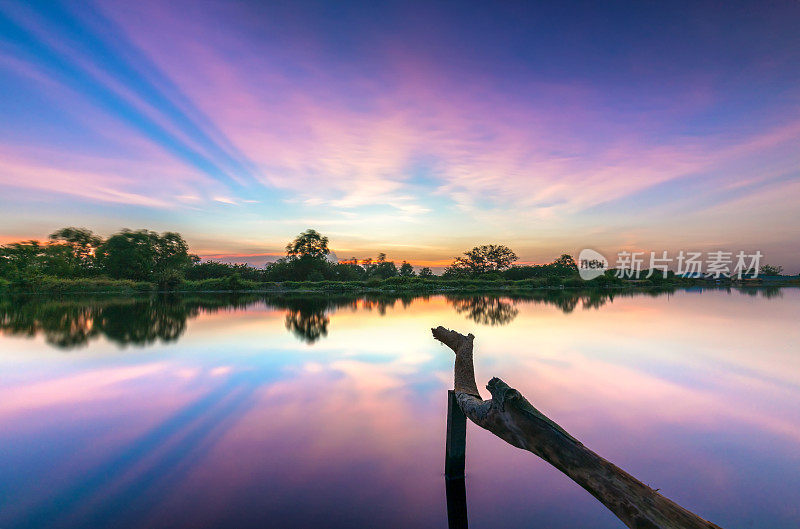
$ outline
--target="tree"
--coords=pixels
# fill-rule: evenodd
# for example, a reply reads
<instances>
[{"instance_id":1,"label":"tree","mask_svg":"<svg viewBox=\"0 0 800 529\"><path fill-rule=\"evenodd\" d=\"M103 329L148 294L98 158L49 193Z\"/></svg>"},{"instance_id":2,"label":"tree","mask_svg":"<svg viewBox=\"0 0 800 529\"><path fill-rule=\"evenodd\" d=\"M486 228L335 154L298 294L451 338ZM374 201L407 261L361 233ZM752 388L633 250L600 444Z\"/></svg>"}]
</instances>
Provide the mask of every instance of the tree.
<instances>
[{"instance_id":1,"label":"tree","mask_svg":"<svg viewBox=\"0 0 800 529\"><path fill-rule=\"evenodd\" d=\"M42 273L43 264L42 259L44 252L44 248L38 241L32 240L19 242L6 245L0 248L0 269L5 277L10 277L26 273Z\"/></svg>"},{"instance_id":2,"label":"tree","mask_svg":"<svg viewBox=\"0 0 800 529\"><path fill-rule=\"evenodd\" d=\"M242 263L236 264L223 263L211 260L200 262L194 262L191 267L187 268L184 274L185 278L191 280L201 280L213 278L228 278L238 273L242 280L257 281L263 281L265 278L265 271ZM195 257L190 254L190 258Z\"/></svg>"},{"instance_id":3,"label":"tree","mask_svg":"<svg viewBox=\"0 0 800 529\"><path fill-rule=\"evenodd\" d=\"M509 248L503 245L499 245L490 244L475 247L471 250L464 252L463 257L457 257L444 273L447 275L459 276L468 275L474 276L490 272L498 272L506 269L510 267L512 263L518 259L515 253Z\"/></svg>"},{"instance_id":4,"label":"tree","mask_svg":"<svg viewBox=\"0 0 800 529\"><path fill-rule=\"evenodd\" d=\"M155 261L155 253L151 233L146 230L133 231L128 229L123 229L122 231L109 237L97 250L97 257L103 271L112 278L119 279L148 280L152 277Z\"/></svg>"},{"instance_id":5,"label":"tree","mask_svg":"<svg viewBox=\"0 0 800 529\"><path fill-rule=\"evenodd\" d=\"M563 254L550 265L559 272L563 272L569 275L578 272L578 267L575 261L571 255L567 254Z\"/></svg>"},{"instance_id":6,"label":"tree","mask_svg":"<svg viewBox=\"0 0 800 529\"><path fill-rule=\"evenodd\" d=\"M38 241L26 241L10 244L0 248L0 274L7 277L15 277L40 274L68 278L89 276L94 268L94 252L101 239L93 235L89 230L74 228L64 228L51 235L49 244L43 244Z\"/></svg>"},{"instance_id":7,"label":"tree","mask_svg":"<svg viewBox=\"0 0 800 529\"><path fill-rule=\"evenodd\" d=\"M300 234L286 246L287 257L267 265L266 276L269 280L278 281L288 280L299 281L320 281L334 278L337 274L334 265L325 258L330 252L328 245L328 238L313 229L308 229Z\"/></svg>"},{"instance_id":8,"label":"tree","mask_svg":"<svg viewBox=\"0 0 800 529\"><path fill-rule=\"evenodd\" d=\"M97 248L97 260L103 272L113 278L138 280L142 281L155 280L173 285L180 280L185 269L192 265L192 257L188 252L188 245L179 233L167 232L161 234L143 229L135 231L125 229L113 235Z\"/></svg>"},{"instance_id":9,"label":"tree","mask_svg":"<svg viewBox=\"0 0 800 529\"><path fill-rule=\"evenodd\" d=\"M431 268L427 267L422 267L424 268L421 268L418 275L422 278L429 278L433 277L433 274Z\"/></svg>"},{"instance_id":10,"label":"tree","mask_svg":"<svg viewBox=\"0 0 800 529\"><path fill-rule=\"evenodd\" d=\"M192 256L188 252L188 245L179 233L171 232L165 232L159 236L154 232L149 232L151 237L154 249L154 273L161 275L177 272L181 273L192 264Z\"/></svg>"},{"instance_id":11,"label":"tree","mask_svg":"<svg viewBox=\"0 0 800 529\"><path fill-rule=\"evenodd\" d=\"M60 246L67 251L62 253L69 262L64 263L69 270L68 275L75 276L86 276L91 274L96 268L95 256L97 248L103 243L102 239L86 228L66 227L58 230L49 235L49 239L52 245Z\"/></svg>"},{"instance_id":12,"label":"tree","mask_svg":"<svg viewBox=\"0 0 800 529\"><path fill-rule=\"evenodd\" d=\"M369 277L377 277L383 279L398 276L398 271L394 261L388 261L385 253L378 253L377 261L373 262L370 259L370 267L368 270Z\"/></svg>"},{"instance_id":13,"label":"tree","mask_svg":"<svg viewBox=\"0 0 800 529\"><path fill-rule=\"evenodd\" d=\"M777 276L781 275L783 271L783 267L779 266L775 266L767 264L760 266L759 275L770 276Z\"/></svg>"},{"instance_id":14,"label":"tree","mask_svg":"<svg viewBox=\"0 0 800 529\"><path fill-rule=\"evenodd\" d=\"M350 261L345 262L341 262L335 265L332 265L334 279L341 281L353 281L362 280L365 276L365 272L363 268L356 263Z\"/></svg>"},{"instance_id":15,"label":"tree","mask_svg":"<svg viewBox=\"0 0 800 529\"><path fill-rule=\"evenodd\" d=\"M322 235L314 229L308 229L297 236L291 243L287 244L286 249L287 256L291 259L307 257L316 258L323 258L330 253L328 246L328 238Z\"/></svg>"},{"instance_id":16,"label":"tree","mask_svg":"<svg viewBox=\"0 0 800 529\"><path fill-rule=\"evenodd\" d=\"M578 267L573 257L568 254L563 254L552 263L541 265L514 266L504 272L504 278L512 280L519 280L535 278L563 278L578 275Z\"/></svg>"},{"instance_id":17,"label":"tree","mask_svg":"<svg viewBox=\"0 0 800 529\"><path fill-rule=\"evenodd\" d=\"M399 275L402 277L414 277L415 275L414 269L412 265L406 261L403 261L399 269Z\"/></svg>"}]
</instances>

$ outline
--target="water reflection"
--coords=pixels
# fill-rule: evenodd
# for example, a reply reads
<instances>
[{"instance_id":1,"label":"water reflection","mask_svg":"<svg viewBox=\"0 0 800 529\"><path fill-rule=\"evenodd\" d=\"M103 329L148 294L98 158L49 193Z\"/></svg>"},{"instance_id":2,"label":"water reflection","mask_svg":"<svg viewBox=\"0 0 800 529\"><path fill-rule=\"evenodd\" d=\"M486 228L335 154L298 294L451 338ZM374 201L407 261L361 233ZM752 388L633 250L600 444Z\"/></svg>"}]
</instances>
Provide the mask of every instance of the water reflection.
<instances>
[{"instance_id":1,"label":"water reflection","mask_svg":"<svg viewBox=\"0 0 800 529\"><path fill-rule=\"evenodd\" d=\"M146 345L158 342L175 342L185 331L187 319L196 317L200 312L241 305L235 299L211 297L203 300L176 296L117 298L92 298L66 299L31 296L0 299L0 331L7 334L29 336L43 335L47 343L60 348L67 349L83 346L101 336L119 345Z\"/></svg>"},{"instance_id":2,"label":"water reflection","mask_svg":"<svg viewBox=\"0 0 800 529\"><path fill-rule=\"evenodd\" d=\"M481 382L494 375L503 377L587 445L691 509L728 528L796 529L800 520L795 494L800 486L800 360L796 319L800 289L779 292L714 290L648 294L555 292L524 295L400 297L384 296L184 296L168 298L19 299L15 307L0 301L4 335L0 335L0 527L24 529L265 527L447 527L466 522L466 500L472 527L528 527L614 529L620 524L586 492L536 458L468 424L467 483L443 483L444 395L452 383L452 354L431 341L428 328L436 322L475 333L480 343L475 365ZM52 353L50 345L9 335L12 321L21 335L71 337L87 346L68 355ZM148 354L114 354L118 343L148 342ZM125 318L140 329L116 328Z\"/></svg>"},{"instance_id":3,"label":"water reflection","mask_svg":"<svg viewBox=\"0 0 800 529\"><path fill-rule=\"evenodd\" d=\"M464 297L449 297L448 300L459 314L464 314L470 319L480 324L493 326L500 325L506 325L515 319L519 312L515 305L514 300L488 296L466 296Z\"/></svg>"},{"instance_id":4,"label":"water reflection","mask_svg":"<svg viewBox=\"0 0 800 529\"><path fill-rule=\"evenodd\" d=\"M167 295L136 297L88 297L52 298L37 296L0 297L0 333L32 337L42 334L48 344L65 350L85 346L93 340L102 337L118 345L144 346L158 342L166 343L178 340L186 330L187 321L204 314L233 310L244 310L256 306L285 311L285 328L301 341L312 344L329 335L330 314L340 310L376 312L382 316L398 305L406 310L415 303L428 301L429 295L390 294L348 295L309 295L227 294ZM443 297L457 313L480 325L501 326L514 322L523 304L542 304L555 306L566 315L580 307L586 310L599 308L621 297L648 296L656 297L672 294L674 290L640 290L630 291L596 290L588 291L553 289L520 294L472 295L448 294ZM781 288L748 288L740 290L747 295L773 298L782 296Z\"/></svg>"},{"instance_id":5,"label":"water reflection","mask_svg":"<svg viewBox=\"0 0 800 529\"><path fill-rule=\"evenodd\" d=\"M468 529L468 523L467 505L466 494L466 486L464 477L456 479L445 479L447 508L448 526L449 529Z\"/></svg>"},{"instance_id":6,"label":"water reflection","mask_svg":"<svg viewBox=\"0 0 800 529\"><path fill-rule=\"evenodd\" d=\"M326 313L328 304L322 299L318 299L300 303L298 307L291 307L286 310L285 323L286 328L299 338L309 344L316 342L320 337L327 336L330 319Z\"/></svg>"}]
</instances>

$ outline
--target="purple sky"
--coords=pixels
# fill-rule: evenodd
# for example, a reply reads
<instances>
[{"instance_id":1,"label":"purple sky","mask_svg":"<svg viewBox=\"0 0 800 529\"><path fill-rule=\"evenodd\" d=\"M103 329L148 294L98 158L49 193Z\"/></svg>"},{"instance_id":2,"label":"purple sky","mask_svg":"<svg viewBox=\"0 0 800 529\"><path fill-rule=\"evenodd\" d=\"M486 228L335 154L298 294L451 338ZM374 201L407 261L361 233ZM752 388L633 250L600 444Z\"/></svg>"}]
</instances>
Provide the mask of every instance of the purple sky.
<instances>
[{"instance_id":1,"label":"purple sky","mask_svg":"<svg viewBox=\"0 0 800 529\"><path fill-rule=\"evenodd\" d=\"M375 255L379 251L420 264L440 264L477 243L504 243L515 249L523 261L543 262L590 246L612 255L619 250L762 250L766 261L800 272L800 3L475 3L434 3L168 2L40 3L0 1L0 243L23 238L42 238L63 225L87 226L104 235L123 227L181 231L195 252L263 263L267 254L279 254L288 239L310 226L326 234L339 257Z\"/></svg>"}]
</instances>

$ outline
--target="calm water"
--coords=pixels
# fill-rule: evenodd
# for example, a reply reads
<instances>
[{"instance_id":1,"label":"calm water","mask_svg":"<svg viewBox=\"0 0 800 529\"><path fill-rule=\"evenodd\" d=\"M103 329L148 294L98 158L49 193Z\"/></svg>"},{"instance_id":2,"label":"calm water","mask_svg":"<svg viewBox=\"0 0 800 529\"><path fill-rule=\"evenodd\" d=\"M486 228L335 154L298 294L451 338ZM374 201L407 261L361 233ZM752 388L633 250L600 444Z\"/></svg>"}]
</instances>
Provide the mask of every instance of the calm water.
<instances>
[{"instance_id":1,"label":"calm water","mask_svg":"<svg viewBox=\"0 0 800 529\"><path fill-rule=\"evenodd\" d=\"M430 337L429 327L440 324L476 335L476 372L480 384L499 375L584 443L676 501L727 528L797 528L800 524L800 291L787 289L762 291L686 291L657 295L585 297L562 292L550 297L321 298L203 296L163 298L0 299L0 528L255 527L447 527L443 468L446 392L451 385L453 355ZM470 527L613 528L622 525L587 493L542 461L469 424L466 490Z\"/></svg>"}]
</instances>

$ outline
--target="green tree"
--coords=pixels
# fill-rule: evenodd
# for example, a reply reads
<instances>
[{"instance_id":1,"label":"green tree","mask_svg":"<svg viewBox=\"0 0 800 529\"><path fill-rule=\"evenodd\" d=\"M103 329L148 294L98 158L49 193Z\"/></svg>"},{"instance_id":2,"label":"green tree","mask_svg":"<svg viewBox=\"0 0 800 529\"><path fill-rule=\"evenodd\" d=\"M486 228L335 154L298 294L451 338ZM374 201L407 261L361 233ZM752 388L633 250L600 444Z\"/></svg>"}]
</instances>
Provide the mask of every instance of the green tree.
<instances>
[{"instance_id":1,"label":"green tree","mask_svg":"<svg viewBox=\"0 0 800 529\"><path fill-rule=\"evenodd\" d=\"M385 253L380 253L375 262L369 260L368 276L383 279L398 276L398 271L394 261L388 261Z\"/></svg>"},{"instance_id":2,"label":"green tree","mask_svg":"<svg viewBox=\"0 0 800 529\"><path fill-rule=\"evenodd\" d=\"M116 279L151 280L155 265L155 252L152 233L146 230L133 231L128 229L123 229L122 231L111 236L97 249L97 258L103 272L109 276Z\"/></svg>"},{"instance_id":3,"label":"green tree","mask_svg":"<svg viewBox=\"0 0 800 529\"><path fill-rule=\"evenodd\" d=\"M328 238L322 235L314 229L308 229L297 236L291 243L287 244L286 249L287 256L291 259L304 257L323 258L330 253L328 246Z\"/></svg>"},{"instance_id":4,"label":"green tree","mask_svg":"<svg viewBox=\"0 0 800 529\"><path fill-rule=\"evenodd\" d=\"M8 277L29 271L31 272L41 268L41 260L44 250L43 246L38 241L32 240L3 245L0 251L0 262L2 262L2 268L5 276Z\"/></svg>"},{"instance_id":5,"label":"green tree","mask_svg":"<svg viewBox=\"0 0 800 529\"><path fill-rule=\"evenodd\" d=\"M578 268L576 262L569 254L563 254L552 263L541 265L536 265L514 266L505 271L503 275L506 279L515 280L519 280L535 278L567 278L578 274Z\"/></svg>"},{"instance_id":6,"label":"green tree","mask_svg":"<svg viewBox=\"0 0 800 529\"><path fill-rule=\"evenodd\" d=\"M150 236L152 241L154 252L154 273L159 276L169 275L177 273L182 275L183 271L189 267L193 261L192 256L188 252L188 245L179 233L171 232L165 232L159 235L154 232L150 232Z\"/></svg>"},{"instance_id":7,"label":"green tree","mask_svg":"<svg viewBox=\"0 0 800 529\"><path fill-rule=\"evenodd\" d=\"M355 281L364 279L365 275L364 269L352 260L348 261L344 261L332 266L333 272L333 278L340 281Z\"/></svg>"},{"instance_id":8,"label":"green tree","mask_svg":"<svg viewBox=\"0 0 800 529\"><path fill-rule=\"evenodd\" d=\"M193 258L188 252L188 245L180 234L172 232L158 233L142 229L133 231L126 228L110 237L97 248L96 255L102 271L113 278L124 279L157 281L163 286L174 287L182 279L184 271L192 264Z\"/></svg>"},{"instance_id":9,"label":"green tree","mask_svg":"<svg viewBox=\"0 0 800 529\"><path fill-rule=\"evenodd\" d=\"M66 227L58 230L49 235L50 244L58 247L65 259L64 266L70 271L65 275L87 277L97 270L95 258L97 248L103 243L102 239L86 228ZM57 275L64 275L63 272Z\"/></svg>"},{"instance_id":10,"label":"green tree","mask_svg":"<svg viewBox=\"0 0 800 529\"><path fill-rule=\"evenodd\" d=\"M424 278L429 278L433 277L432 269L428 267L424 267L420 269L419 273L419 277Z\"/></svg>"},{"instance_id":11,"label":"green tree","mask_svg":"<svg viewBox=\"0 0 800 529\"><path fill-rule=\"evenodd\" d=\"M571 255L567 254L563 254L550 265L559 272L563 272L565 275L571 275L578 272L578 267L574 259Z\"/></svg>"},{"instance_id":12,"label":"green tree","mask_svg":"<svg viewBox=\"0 0 800 529\"><path fill-rule=\"evenodd\" d=\"M399 275L402 277L414 277L415 275L414 269L412 265L406 261L403 261L399 269Z\"/></svg>"},{"instance_id":13,"label":"green tree","mask_svg":"<svg viewBox=\"0 0 800 529\"><path fill-rule=\"evenodd\" d=\"M257 281L261 281L265 280L265 270L256 268L245 264L232 264L209 260L201 262L194 262L194 257L191 253L189 256L193 263L191 267L187 268L184 274L185 278L191 280L201 280L213 278L226 278L238 273L243 280Z\"/></svg>"},{"instance_id":14,"label":"green tree","mask_svg":"<svg viewBox=\"0 0 800 529\"><path fill-rule=\"evenodd\" d=\"M268 280L277 281L291 280L296 281L318 281L335 278L339 270L325 258L330 252L328 245L328 238L312 229L308 229L300 234L286 246L287 257L267 265L265 275Z\"/></svg>"},{"instance_id":15,"label":"green tree","mask_svg":"<svg viewBox=\"0 0 800 529\"><path fill-rule=\"evenodd\" d=\"M463 257L457 257L444 273L449 276L474 276L483 274L489 272L500 272L510 267L512 263L518 259L515 253L509 248L503 245L499 245L490 244L475 247L471 250L464 252Z\"/></svg>"}]
</instances>

